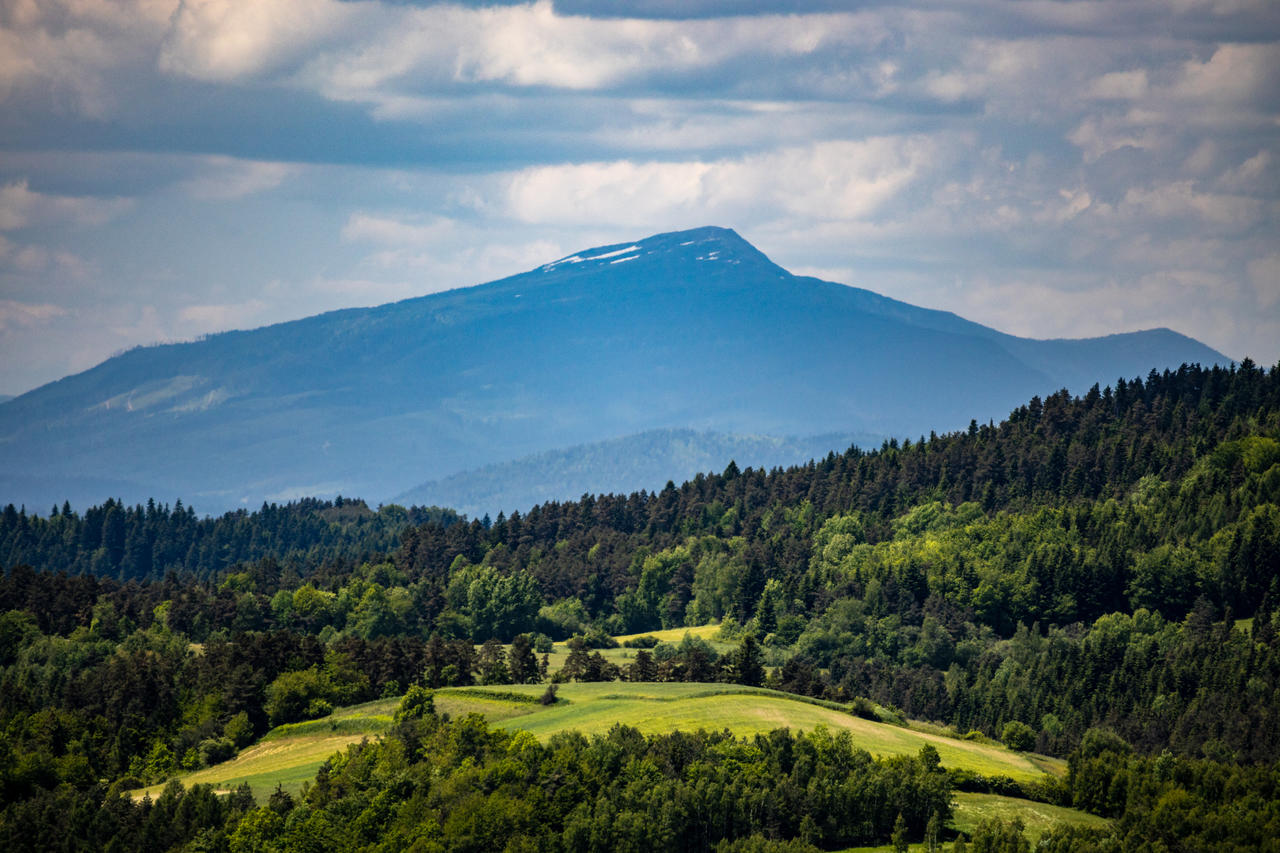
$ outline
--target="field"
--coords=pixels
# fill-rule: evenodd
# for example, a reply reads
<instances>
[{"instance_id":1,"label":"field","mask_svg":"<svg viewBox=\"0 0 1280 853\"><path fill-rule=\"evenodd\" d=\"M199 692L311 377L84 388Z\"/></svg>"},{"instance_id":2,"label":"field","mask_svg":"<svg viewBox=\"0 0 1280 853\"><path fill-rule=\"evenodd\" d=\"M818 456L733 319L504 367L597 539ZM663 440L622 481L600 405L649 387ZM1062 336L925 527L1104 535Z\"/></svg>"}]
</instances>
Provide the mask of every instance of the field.
<instances>
[{"instance_id":1,"label":"field","mask_svg":"<svg viewBox=\"0 0 1280 853\"><path fill-rule=\"evenodd\" d=\"M1066 769L1060 760L1014 752L998 744L951 738L937 732L890 725L853 716L833 703L812 701L769 690L714 684L608 682L558 684L558 703L547 707L532 701L546 690L545 684L443 689L435 693L436 711L456 717L471 713L482 714L491 724L508 730L525 729L544 741L558 732L576 730L588 735L605 733L615 724L631 725L645 733L727 729L739 736L750 736L782 727L808 731L820 726L849 733L856 745L878 756L915 755L924 744L933 744L946 767L1031 781L1047 772L1061 774ZM366 737L376 737L390 726L398 699L388 699L340 709L328 718L278 727L231 761L179 777L185 786L204 782L224 791L246 781L260 803L279 785L296 794L329 756ZM985 817L1021 818L1033 842L1058 820L1097 826L1104 821L1078 811L996 795L956 793L954 828L970 832ZM158 796L163 784L134 792Z\"/></svg>"},{"instance_id":2,"label":"field","mask_svg":"<svg viewBox=\"0 0 1280 853\"><path fill-rule=\"evenodd\" d=\"M721 627L717 624L710 624L700 626L665 629L628 635L621 635L614 638L620 645L640 637L653 636L661 642L677 644L682 641L686 633L709 642L714 642Z\"/></svg>"},{"instance_id":3,"label":"field","mask_svg":"<svg viewBox=\"0 0 1280 853\"><path fill-rule=\"evenodd\" d=\"M331 716L317 720L277 727L232 760L177 777L184 785L209 784L224 792L246 781L260 803L279 785L296 795L304 781L312 780L321 764L330 756L367 737L373 737L390 727L399 699L388 699L337 709ZM159 784L134 792L135 797L158 796L165 784Z\"/></svg>"},{"instance_id":4,"label":"field","mask_svg":"<svg viewBox=\"0 0 1280 853\"><path fill-rule=\"evenodd\" d=\"M750 736L785 727L795 730L811 730L821 724L834 731L849 731L856 745L876 755L915 755L926 742L937 748L944 766L968 769L984 775L1002 775L1021 780L1040 778L1045 769L1060 770L1062 763L1040 757L1036 761L998 745L960 740L863 719L849 714L832 703L813 703L790 695L757 688L711 684L606 682L559 684L559 703L549 707L518 702L508 702L511 712L495 724L508 729L525 729L544 741L558 731L576 730L588 735L605 733L616 723L632 726L647 734L684 730L729 730L739 736ZM459 701L458 710L485 710L465 704L481 697L474 688L450 688L437 693L437 708L445 700ZM501 692L537 697L546 689L542 684L498 687Z\"/></svg>"},{"instance_id":5,"label":"field","mask_svg":"<svg viewBox=\"0 0 1280 853\"><path fill-rule=\"evenodd\" d=\"M958 830L970 832L983 820L992 817L1008 820L1016 818L1023 820L1026 834L1034 847L1041 835L1057 823L1062 822L1102 828L1109 823L1103 818L1072 809L997 795L957 792L954 796L955 817L952 825Z\"/></svg>"}]
</instances>

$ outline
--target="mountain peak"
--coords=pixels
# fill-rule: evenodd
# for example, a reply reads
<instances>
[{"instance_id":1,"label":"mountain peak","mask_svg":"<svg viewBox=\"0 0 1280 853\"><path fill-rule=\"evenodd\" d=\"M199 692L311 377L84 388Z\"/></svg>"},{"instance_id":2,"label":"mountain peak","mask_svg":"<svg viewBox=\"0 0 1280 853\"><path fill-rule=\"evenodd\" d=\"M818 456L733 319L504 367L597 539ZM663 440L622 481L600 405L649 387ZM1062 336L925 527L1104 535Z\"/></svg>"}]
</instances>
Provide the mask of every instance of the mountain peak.
<instances>
[{"instance_id":1,"label":"mountain peak","mask_svg":"<svg viewBox=\"0 0 1280 853\"><path fill-rule=\"evenodd\" d=\"M693 229L657 234L637 241L607 245L577 252L540 267L541 272L562 271L568 269L591 269L614 268L630 262L644 260L677 260L740 265L744 263L773 265L767 257L732 229L714 226L705 226Z\"/></svg>"}]
</instances>

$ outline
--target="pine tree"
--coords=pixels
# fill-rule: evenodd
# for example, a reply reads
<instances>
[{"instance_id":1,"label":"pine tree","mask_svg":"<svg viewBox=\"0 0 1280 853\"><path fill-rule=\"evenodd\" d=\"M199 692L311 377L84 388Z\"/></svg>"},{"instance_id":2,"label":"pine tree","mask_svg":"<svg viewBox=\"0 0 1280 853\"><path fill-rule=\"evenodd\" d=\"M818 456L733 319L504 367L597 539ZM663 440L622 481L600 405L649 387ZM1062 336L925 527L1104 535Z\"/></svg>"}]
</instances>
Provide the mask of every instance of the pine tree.
<instances>
[{"instance_id":1,"label":"pine tree","mask_svg":"<svg viewBox=\"0 0 1280 853\"><path fill-rule=\"evenodd\" d=\"M906 823L901 812L899 812L895 820L891 835L891 843L895 853L907 853L909 846L907 835L907 828Z\"/></svg>"}]
</instances>

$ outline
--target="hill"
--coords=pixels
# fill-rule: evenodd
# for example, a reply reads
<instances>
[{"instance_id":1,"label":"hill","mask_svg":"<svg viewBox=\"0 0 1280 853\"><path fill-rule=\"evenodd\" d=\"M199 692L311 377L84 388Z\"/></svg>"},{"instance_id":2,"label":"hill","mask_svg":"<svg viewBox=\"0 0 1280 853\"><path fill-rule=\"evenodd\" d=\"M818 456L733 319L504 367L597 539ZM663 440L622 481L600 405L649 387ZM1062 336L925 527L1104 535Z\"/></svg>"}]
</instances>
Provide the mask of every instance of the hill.
<instances>
[{"instance_id":1,"label":"hill","mask_svg":"<svg viewBox=\"0 0 1280 853\"><path fill-rule=\"evenodd\" d=\"M644 734L728 730L738 737L749 737L782 728L809 732L820 726L852 735L852 745L879 756L915 756L926 743L937 749L944 767L1027 782L1065 773L1064 762L1046 757L1016 753L998 744L962 740L860 718L834 703L820 703L787 693L734 685L686 683L572 683L559 685L559 702L549 707L536 702L546 685L509 685L493 688L447 688L434 694L437 710L457 718L476 712L500 728L528 731L544 742L559 731L603 736L616 724L634 727ZM381 700L336 710L331 717L279 726L232 760L180 776L185 785L210 784L224 790L246 781L262 802L278 783L296 791L329 756L362 739L380 736L389 729L398 700ZM139 791L156 796L164 785L156 785Z\"/></svg>"},{"instance_id":2,"label":"hill","mask_svg":"<svg viewBox=\"0 0 1280 853\"><path fill-rule=\"evenodd\" d=\"M996 417L1030 397L1183 364L1226 362L1223 355L1167 329L1084 341L1035 341L1011 337L943 312L925 310L857 288L791 275L729 229L705 228L587 250L503 280L373 308L344 310L250 331L226 332L195 342L134 349L81 373L33 390L0 407L0 493L13 502L42 507L71 498L78 505L107 498L183 500L205 512L307 496L358 495L378 502L428 481L550 450L657 430L689 429L759 437L862 433L912 436Z\"/></svg>"},{"instance_id":3,"label":"hill","mask_svg":"<svg viewBox=\"0 0 1280 853\"><path fill-rule=\"evenodd\" d=\"M687 683L603 683L559 684L558 701L554 706L528 705L529 712L499 720L503 728L528 731L544 741L556 733L570 731L602 735L618 724L634 727L645 734L664 734L672 731L727 730L740 737L765 734L778 728L809 732L820 726L835 732L850 732L854 745L880 756L915 755L927 743L938 750L944 766L988 776L1005 776L1021 781L1035 781L1051 771L1060 776L1066 770L1062 761L1016 753L998 745L957 739L856 717L836 703L816 703L791 694L737 685ZM506 704L520 707L519 696L535 700L546 688L539 685L511 685L500 688L500 693L482 688L452 688L439 694L443 699L498 696L505 692L517 700Z\"/></svg>"},{"instance_id":4,"label":"hill","mask_svg":"<svg viewBox=\"0 0 1280 853\"><path fill-rule=\"evenodd\" d=\"M486 466L420 485L393 498L397 504L448 507L474 518L528 508L548 500L574 500L587 493L628 494L639 490L658 491L669 481L682 482L704 472L721 471L732 461L744 466L767 468L794 466L850 446L878 446L886 437L867 434L825 435L803 439L736 435L688 430L659 430L541 453L508 462Z\"/></svg>"}]
</instances>

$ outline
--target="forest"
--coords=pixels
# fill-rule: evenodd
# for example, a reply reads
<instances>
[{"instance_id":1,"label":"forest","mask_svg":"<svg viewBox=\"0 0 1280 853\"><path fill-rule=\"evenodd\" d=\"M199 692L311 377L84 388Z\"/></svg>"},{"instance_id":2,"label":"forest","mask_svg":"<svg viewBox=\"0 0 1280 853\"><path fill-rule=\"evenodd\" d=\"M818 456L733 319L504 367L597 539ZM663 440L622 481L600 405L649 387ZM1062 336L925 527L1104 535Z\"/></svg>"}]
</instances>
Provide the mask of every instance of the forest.
<instances>
[{"instance_id":1,"label":"forest","mask_svg":"<svg viewBox=\"0 0 1280 853\"><path fill-rule=\"evenodd\" d=\"M309 500L201 519L183 505L53 507L46 516L9 506L0 516L0 846L10 850L838 850L856 843L975 850L1030 850L1018 826L993 822L965 835L946 830L953 791L1005 791L1110 818L1108 829L1057 828L1039 839L1038 850L1280 850L1280 368L1193 366L1029 401L1000 422L847 452L786 469L729 468L651 493L592 495L477 521L440 508L369 507L359 499ZM1031 785L949 771L932 755L878 759L825 731L736 738L724 732L561 734L546 742L435 712L431 691L452 685L543 682L549 644L568 640L572 651L554 680L733 681L918 720L1067 761L1058 783ZM158 798L134 800L127 791L230 758L276 725L324 717L338 706L402 696L392 730L330 759L303 792L269 797L170 784ZM622 667L599 654L614 637L714 623L732 652L695 639L646 644Z\"/></svg>"}]
</instances>

